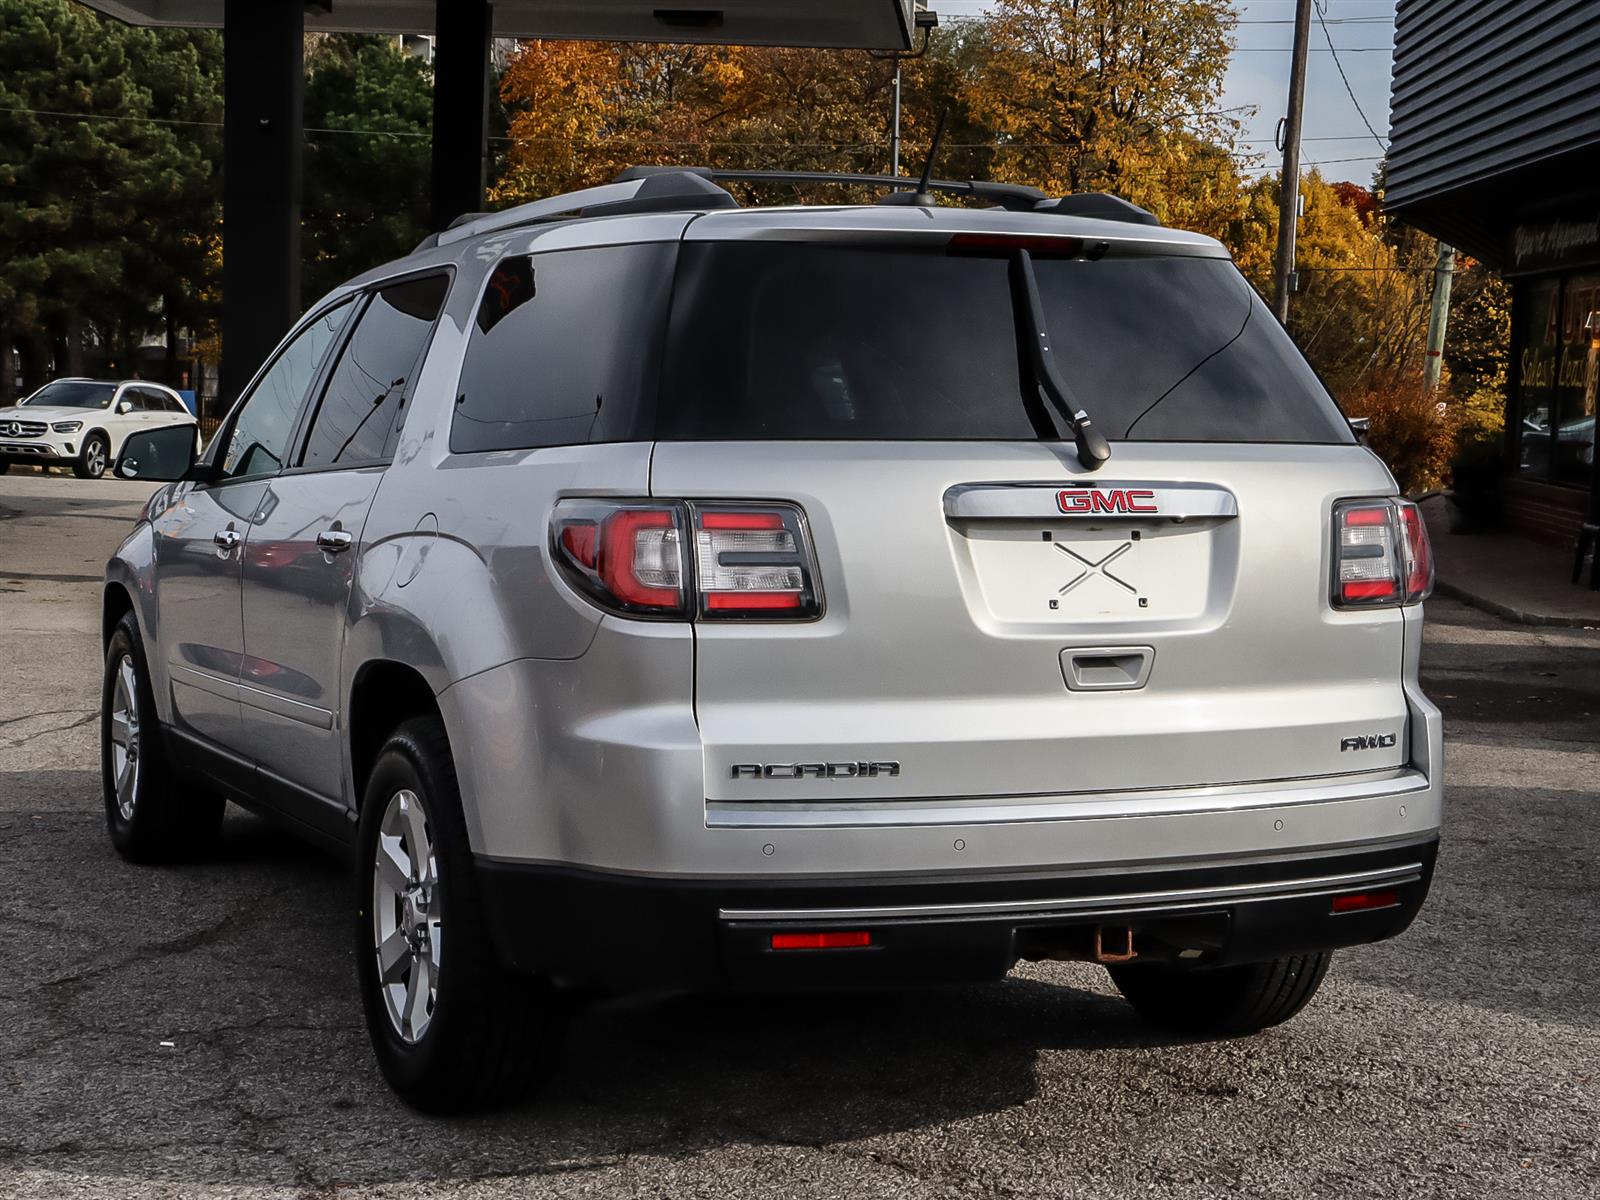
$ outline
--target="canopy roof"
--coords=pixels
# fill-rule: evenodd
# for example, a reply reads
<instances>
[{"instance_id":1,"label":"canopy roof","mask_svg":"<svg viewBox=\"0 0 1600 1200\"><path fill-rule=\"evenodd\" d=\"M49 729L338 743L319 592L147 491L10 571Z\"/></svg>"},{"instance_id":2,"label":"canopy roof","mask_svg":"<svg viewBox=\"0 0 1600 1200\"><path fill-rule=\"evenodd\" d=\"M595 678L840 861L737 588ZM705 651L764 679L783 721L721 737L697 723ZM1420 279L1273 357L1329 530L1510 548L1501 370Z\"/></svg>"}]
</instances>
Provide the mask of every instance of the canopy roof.
<instances>
[{"instance_id":1,"label":"canopy roof","mask_svg":"<svg viewBox=\"0 0 1600 1200\"><path fill-rule=\"evenodd\" d=\"M492 10L496 36L653 42L686 42L886 49L910 49L916 0L699 0L676 0L682 7L664 7L646 0L496 0ZM306 4L305 26L308 31L429 34L435 30L435 0L313 0ZM134 25L221 28L225 0L85 0L92 7Z\"/></svg>"}]
</instances>

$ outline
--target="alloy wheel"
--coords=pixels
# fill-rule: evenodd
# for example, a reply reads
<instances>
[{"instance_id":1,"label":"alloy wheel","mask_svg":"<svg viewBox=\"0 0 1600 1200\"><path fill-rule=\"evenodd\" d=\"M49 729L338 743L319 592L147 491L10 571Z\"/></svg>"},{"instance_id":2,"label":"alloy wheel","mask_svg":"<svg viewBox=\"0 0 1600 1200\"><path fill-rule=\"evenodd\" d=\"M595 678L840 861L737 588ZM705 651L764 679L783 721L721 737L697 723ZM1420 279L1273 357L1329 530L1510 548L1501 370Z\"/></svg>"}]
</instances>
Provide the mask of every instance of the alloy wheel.
<instances>
[{"instance_id":1,"label":"alloy wheel","mask_svg":"<svg viewBox=\"0 0 1600 1200\"><path fill-rule=\"evenodd\" d=\"M107 451L103 442L97 438L93 438L86 449L86 466L91 478L100 478L105 472L107 464Z\"/></svg>"},{"instance_id":2,"label":"alloy wheel","mask_svg":"<svg viewBox=\"0 0 1600 1200\"><path fill-rule=\"evenodd\" d=\"M437 1007L441 936L441 928L436 854L425 808L417 793L403 788L389 799L379 829L373 866L372 941L379 983L393 1031L404 1041L413 1044L423 1038Z\"/></svg>"},{"instance_id":3,"label":"alloy wheel","mask_svg":"<svg viewBox=\"0 0 1600 1200\"><path fill-rule=\"evenodd\" d=\"M124 653L117 667L113 694L110 730L114 784L119 814L124 822L132 819L137 800L140 777L140 734L135 667L131 656Z\"/></svg>"}]
</instances>

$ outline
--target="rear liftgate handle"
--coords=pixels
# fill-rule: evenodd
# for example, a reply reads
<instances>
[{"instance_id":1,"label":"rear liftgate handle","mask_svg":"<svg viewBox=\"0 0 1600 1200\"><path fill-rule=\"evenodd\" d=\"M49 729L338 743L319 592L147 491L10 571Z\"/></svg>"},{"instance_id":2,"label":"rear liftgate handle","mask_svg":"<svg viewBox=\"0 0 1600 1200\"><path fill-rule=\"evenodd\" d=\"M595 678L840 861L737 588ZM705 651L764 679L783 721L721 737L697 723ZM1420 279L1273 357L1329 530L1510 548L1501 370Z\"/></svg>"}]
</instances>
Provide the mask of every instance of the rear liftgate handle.
<instances>
[{"instance_id":1,"label":"rear liftgate handle","mask_svg":"<svg viewBox=\"0 0 1600 1200\"><path fill-rule=\"evenodd\" d=\"M1092 647L1088 648L1069 648L1061 652L1061 663L1064 680L1069 690L1082 692L1136 690L1143 688L1148 681L1153 663L1154 651L1152 647Z\"/></svg>"}]
</instances>

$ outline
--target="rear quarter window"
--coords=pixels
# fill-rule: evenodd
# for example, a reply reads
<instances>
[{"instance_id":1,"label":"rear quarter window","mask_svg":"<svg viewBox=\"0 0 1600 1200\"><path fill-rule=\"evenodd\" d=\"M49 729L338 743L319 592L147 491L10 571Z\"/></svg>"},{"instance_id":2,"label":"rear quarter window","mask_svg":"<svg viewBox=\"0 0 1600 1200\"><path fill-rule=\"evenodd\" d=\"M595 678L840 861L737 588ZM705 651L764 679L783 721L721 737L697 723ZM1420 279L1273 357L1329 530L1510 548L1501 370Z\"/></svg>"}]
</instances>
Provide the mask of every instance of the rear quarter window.
<instances>
[{"instance_id":1,"label":"rear quarter window","mask_svg":"<svg viewBox=\"0 0 1600 1200\"><path fill-rule=\"evenodd\" d=\"M467 453L649 437L665 319L677 247L673 242L543 252L503 258L491 273L474 316L456 398L450 438L452 452Z\"/></svg>"}]
</instances>

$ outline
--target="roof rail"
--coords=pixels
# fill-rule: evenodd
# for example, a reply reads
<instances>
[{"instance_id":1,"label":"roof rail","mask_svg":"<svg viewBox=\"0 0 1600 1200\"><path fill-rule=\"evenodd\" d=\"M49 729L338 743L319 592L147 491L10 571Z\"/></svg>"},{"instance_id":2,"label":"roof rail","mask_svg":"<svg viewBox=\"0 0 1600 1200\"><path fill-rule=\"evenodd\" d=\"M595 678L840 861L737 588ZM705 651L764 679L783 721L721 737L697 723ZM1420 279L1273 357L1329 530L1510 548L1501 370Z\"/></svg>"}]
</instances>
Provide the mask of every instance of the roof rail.
<instances>
[{"instance_id":1,"label":"roof rail","mask_svg":"<svg viewBox=\"0 0 1600 1200\"><path fill-rule=\"evenodd\" d=\"M739 207L736 200L725 190L715 185L700 172L671 168L628 176L615 182L547 198L488 214L468 214L452 223L449 228L427 238L419 248L451 244L485 234L568 216L599 216Z\"/></svg>"},{"instance_id":2,"label":"roof rail","mask_svg":"<svg viewBox=\"0 0 1600 1200\"><path fill-rule=\"evenodd\" d=\"M1038 211L1093 219L1119 221L1160 227L1161 221L1155 214L1120 197L1107 193L1074 193L1048 202L1039 206Z\"/></svg>"},{"instance_id":3,"label":"roof rail","mask_svg":"<svg viewBox=\"0 0 1600 1200\"><path fill-rule=\"evenodd\" d=\"M922 185L919 179L900 176L853 173L693 168L697 172L714 181L772 183L849 184L887 188L893 191L917 192ZM926 186L929 191L969 196L991 201L1011 211L1033 211L1038 204L1049 199L1046 193L1030 186L986 181L958 181L930 179Z\"/></svg>"},{"instance_id":4,"label":"roof rail","mask_svg":"<svg viewBox=\"0 0 1600 1200\"><path fill-rule=\"evenodd\" d=\"M1055 198L1032 186L980 180L956 181L931 179L925 184L927 191L969 196L981 200L989 200L1010 211L1037 212L1159 226L1160 220L1152 213L1120 197L1105 193L1077 193ZM618 179L641 178L659 172L690 173L712 181L733 182L819 184L845 184L885 187L896 193L917 193L925 186L921 180L902 176L850 173L762 170L730 170L700 167L633 167L619 175ZM888 203L916 203L911 194L884 198Z\"/></svg>"}]
</instances>

